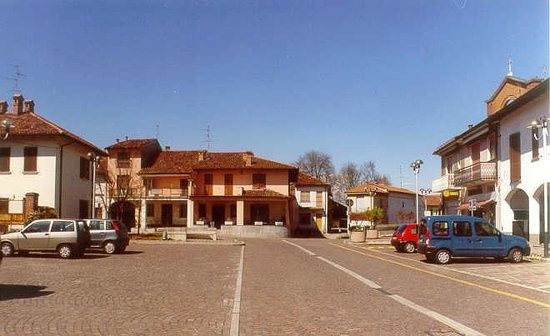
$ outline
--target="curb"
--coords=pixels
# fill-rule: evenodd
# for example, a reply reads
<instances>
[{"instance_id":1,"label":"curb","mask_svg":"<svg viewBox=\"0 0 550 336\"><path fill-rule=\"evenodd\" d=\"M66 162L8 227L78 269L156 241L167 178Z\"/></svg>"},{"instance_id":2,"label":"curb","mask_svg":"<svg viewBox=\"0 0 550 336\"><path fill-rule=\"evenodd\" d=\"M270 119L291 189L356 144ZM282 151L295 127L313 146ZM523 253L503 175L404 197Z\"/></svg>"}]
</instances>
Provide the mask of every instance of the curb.
<instances>
[{"instance_id":1,"label":"curb","mask_svg":"<svg viewBox=\"0 0 550 336\"><path fill-rule=\"evenodd\" d=\"M246 242L235 240L229 241L223 240L219 240L213 241L215 240L197 239L188 239L187 241L177 240L132 240L131 243L132 244L154 245L206 245L229 246L244 246Z\"/></svg>"}]
</instances>

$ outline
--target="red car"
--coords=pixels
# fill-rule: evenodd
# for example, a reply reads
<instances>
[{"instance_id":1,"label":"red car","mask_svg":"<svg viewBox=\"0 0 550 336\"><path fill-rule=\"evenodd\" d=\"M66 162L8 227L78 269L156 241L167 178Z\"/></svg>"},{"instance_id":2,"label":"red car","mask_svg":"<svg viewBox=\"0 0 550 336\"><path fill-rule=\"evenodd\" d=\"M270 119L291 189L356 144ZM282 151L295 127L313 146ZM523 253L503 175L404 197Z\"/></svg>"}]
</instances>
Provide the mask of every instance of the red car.
<instances>
[{"instance_id":1,"label":"red car","mask_svg":"<svg viewBox=\"0 0 550 336\"><path fill-rule=\"evenodd\" d=\"M404 252L411 253L415 252L418 240L418 234L417 230L418 226L416 223L412 223L408 224L403 224L398 227L395 231L392 237L391 243L395 248L398 252Z\"/></svg>"}]
</instances>

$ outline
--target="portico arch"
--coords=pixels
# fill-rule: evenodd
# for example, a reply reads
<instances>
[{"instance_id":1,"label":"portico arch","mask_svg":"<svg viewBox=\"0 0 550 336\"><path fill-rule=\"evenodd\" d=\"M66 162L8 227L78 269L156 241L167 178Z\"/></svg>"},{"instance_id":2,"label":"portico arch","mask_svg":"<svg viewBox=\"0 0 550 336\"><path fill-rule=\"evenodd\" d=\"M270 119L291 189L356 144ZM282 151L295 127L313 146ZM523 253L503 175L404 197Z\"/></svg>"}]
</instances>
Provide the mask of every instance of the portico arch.
<instances>
[{"instance_id":1,"label":"portico arch","mask_svg":"<svg viewBox=\"0 0 550 336\"><path fill-rule=\"evenodd\" d=\"M539 208L538 214L534 214L536 215L539 221L539 227L538 242L543 244L544 240L545 225L544 220L544 187L542 183L535 191L533 195L534 200L538 205L538 210ZM547 205L547 209L550 219L550 201ZM549 188L550 191L550 185Z\"/></svg>"},{"instance_id":2,"label":"portico arch","mask_svg":"<svg viewBox=\"0 0 550 336\"><path fill-rule=\"evenodd\" d=\"M519 188L511 191L506 198L511 210L513 211L512 234L524 237L529 240L529 198L525 191Z\"/></svg>"}]
</instances>

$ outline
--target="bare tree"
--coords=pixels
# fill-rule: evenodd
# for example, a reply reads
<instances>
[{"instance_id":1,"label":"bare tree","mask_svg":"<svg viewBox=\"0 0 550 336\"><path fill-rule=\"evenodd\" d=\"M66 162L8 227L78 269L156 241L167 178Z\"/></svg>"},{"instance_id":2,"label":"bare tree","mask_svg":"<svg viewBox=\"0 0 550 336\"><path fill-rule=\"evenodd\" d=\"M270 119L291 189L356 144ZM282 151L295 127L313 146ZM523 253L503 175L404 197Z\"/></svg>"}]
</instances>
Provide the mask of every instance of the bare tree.
<instances>
[{"instance_id":1,"label":"bare tree","mask_svg":"<svg viewBox=\"0 0 550 336\"><path fill-rule=\"evenodd\" d=\"M361 184L362 180L362 175L356 164L352 162L348 162L341 168L338 176L338 180L344 189L346 190Z\"/></svg>"},{"instance_id":2,"label":"bare tree","mask_svg":"<svg viewBox=\"0 0 550 336\"><path fill-rule=\"evenodd\" d=\"M300 170L326 183L330 183L333 179L335 170L330 155L323 153L318 151L312 150L300 156L295 163Z\"/></svg>"},{"instance_id":3,"label":"bare tree","mask_svg":"<svg viewBox=\"0 0 550 336\"><path fill-rule=\"evenodd\" d=\"M371 160L365 162L361 167L361 179L362 183L375 182L387 184L391 184L389 176L384 174L380 174L377 170L375 162Z\"/></svg>"}]
</instances>

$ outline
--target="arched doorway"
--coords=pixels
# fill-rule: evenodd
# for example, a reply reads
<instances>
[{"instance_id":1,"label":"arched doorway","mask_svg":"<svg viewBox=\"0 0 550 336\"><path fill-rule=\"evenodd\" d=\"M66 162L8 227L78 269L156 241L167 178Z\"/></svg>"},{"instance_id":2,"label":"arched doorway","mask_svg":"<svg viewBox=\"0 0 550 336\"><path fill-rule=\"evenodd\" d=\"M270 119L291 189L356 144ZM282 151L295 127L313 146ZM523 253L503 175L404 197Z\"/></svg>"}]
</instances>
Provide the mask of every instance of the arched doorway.
<instances>
[{"instance_id":1,"label":"arched doorway","mask_svg":"<svg viewBox=\"0 0 550 336\"><path fill-rule=\"evenodd\" d=\"M116 219L120 221L125 224L128 229L134 228L136 224L135 215L135 206L133 203L126 201L120 201L113 203L110 207L110 215L111 219Z\"/></svg>"},{"instance_id":2,"label":"arched doorway","mask_svg":"<svg viewBox=\"0 0 550 336\"><path fill-rule=\"evenodd\" d=\"M537 203L538 203L539 209L538 215L539 223L539 235L538 242L542 244L544 241L545 226L544 217L544 194L543 185L540 185L535 192L533 196ZM550 219L550 202L549 201L547 205L547 209ZM549 188L550 190L550 185Z\"/></svg>"},{"instance_id":3,"label":"arched doorway","mask_svg":"<svg viewBox=\"0 0 550 336\"><path fill-rule=\"evenodd\" d=\"M513 235L521 236L529 240L529 198L525 192L521 189L513 189L510 193L507 198L507 200L513 213L512 232Z\"/></svg>"}]
</instances>

